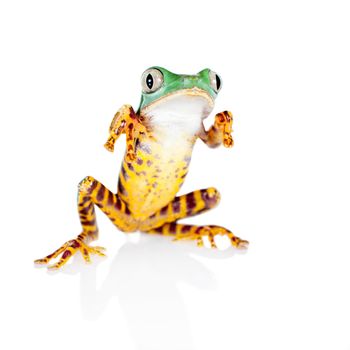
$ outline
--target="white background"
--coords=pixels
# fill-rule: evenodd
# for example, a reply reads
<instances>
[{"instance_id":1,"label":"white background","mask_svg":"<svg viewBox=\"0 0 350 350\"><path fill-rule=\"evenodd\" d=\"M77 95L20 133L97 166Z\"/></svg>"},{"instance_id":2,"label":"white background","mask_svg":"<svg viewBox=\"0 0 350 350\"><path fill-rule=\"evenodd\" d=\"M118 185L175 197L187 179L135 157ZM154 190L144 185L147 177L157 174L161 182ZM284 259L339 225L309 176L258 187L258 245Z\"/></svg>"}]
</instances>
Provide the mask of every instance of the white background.
<instances>
[{"instance_id":1,"label":"white background","mask_svg":"<svg viewBox=\"0 0 350 350\"><path fill-rule=\"evenodd\" d=\"M350 93L349 14L348 1L209 1L142 1L0 1L0 20L1 216L0 291L1 349L187 349L308 349L350 349L350 240L349 99ZM103 147L113 115L122 104L129 103L137 108L140 96L140 77L143 70L153 65L161 65L174 72L193 74L208 66L222 75L223 85L214 112L230 109L234 115L235 148L212 150L198 142L182 193L214 185L222 192L222 202L217 209L187 221L201 224L214 223L226 226L252 243L246 254L239 254L233 249L218 251L197 248L193 242L172 243L167 238L134 234L127 236L120 232L98 211L101 236L97 244L108 247L106 260L93 257L93 264L85 265L79 257L57 274L48 274L45 269L34 269L32 261L49 253L81 231L75 205L77 184L85 175L92 175L114 191L125 143L123 138L116 144L116 153L110 154Z\"/></svg>"}]
</instances>

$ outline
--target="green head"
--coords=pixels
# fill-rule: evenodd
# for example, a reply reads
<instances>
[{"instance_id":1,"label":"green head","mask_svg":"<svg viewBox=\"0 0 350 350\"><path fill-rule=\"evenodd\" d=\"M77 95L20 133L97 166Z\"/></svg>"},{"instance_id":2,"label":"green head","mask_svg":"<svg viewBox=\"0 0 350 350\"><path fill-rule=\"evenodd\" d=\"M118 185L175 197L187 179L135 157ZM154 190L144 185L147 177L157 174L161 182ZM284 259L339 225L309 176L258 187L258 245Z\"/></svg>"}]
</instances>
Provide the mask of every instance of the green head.
<instances>
[{"instance_id":1,"label":"green head","mask_svg":"<svg viewBox=\"0 0 350 350\"><path fill-rule=\"evenodd\" d=\"M142 114L147 114L151 113L153 109L166 105L167 107L176 106L181 110L186 104L190 110L192 105L196 105L198 109L203 108L203 119L210 113L214 105L214 101L222 85L220 77L214 72L209 69L205 69L194 75L181 75L175 74L161 67L155 66L146 70L143 74L141 79L142 89L142 95L140 105L138 111Z\"/></svg>"}]
</instances>

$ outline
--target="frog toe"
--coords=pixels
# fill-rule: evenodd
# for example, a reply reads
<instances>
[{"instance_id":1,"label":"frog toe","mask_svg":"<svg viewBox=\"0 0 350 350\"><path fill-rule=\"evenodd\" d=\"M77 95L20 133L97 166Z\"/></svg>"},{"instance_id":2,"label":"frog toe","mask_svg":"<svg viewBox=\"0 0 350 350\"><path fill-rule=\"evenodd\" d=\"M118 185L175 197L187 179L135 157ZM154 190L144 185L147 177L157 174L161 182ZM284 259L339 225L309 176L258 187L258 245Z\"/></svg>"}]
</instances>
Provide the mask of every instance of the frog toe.
<instances>
[{"instance_id":1,"label":"frog toe","mask_svg":"<svg viewBox=\"0 0 350 350\"><path fill-rule=\"evenodd\" d=\"M49 270L56 270L60 268L68 262L70 258L74 255L79 251L80 251L86 263L91 263L90 254L95 254L101 256L105 256L104 252L105 248L98 246L90 246L81 240L82 239L77 238L69 241L65 243L58 249L53 253L49 255L44 258L35 260L34 263L38 265L47 265L51 260L60 256L59 260L55 263L47 266Z\"/></svg>"},{"instance_id":2,"label":"frog toe","mask_svg":"<svg viewBox=\"0 0 350 350\"><path fill-rule=\"evenodd\" d=\"M238 238L237 242L233 243L233 244L237 249L244 250L248 249L249 245L249 242L245 240L243 240L237 237L234 238Z\"/></svg>"}]
</instances>

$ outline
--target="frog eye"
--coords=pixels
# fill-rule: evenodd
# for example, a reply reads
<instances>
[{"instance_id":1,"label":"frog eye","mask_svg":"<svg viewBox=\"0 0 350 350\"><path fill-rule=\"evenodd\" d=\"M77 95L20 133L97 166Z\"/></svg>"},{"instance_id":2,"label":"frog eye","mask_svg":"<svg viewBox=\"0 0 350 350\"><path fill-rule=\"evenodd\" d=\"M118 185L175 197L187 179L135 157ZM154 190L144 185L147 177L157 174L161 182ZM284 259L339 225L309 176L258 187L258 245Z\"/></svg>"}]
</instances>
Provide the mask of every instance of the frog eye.
<instances>
[{"instance_id":1,"label":"frog eye","mask_svg":"<svg viewBox=\"0 0 350 350\"><path fill-rule=\"evenodd\" d=\"M210 84L212 88L216 93L219 92L220 89L222 85L221 79L218 74L212 71L209 72Z\"/></svg>"},{"instance_id":2,"label":"frog eye","mask_svg":"<svg viewBox=\"0 0 350 350\"><path fill-rule=\"evenodd\" d=\"M156 91L157 90L162 86L163 82L163 74L158 69L152 68L145 71L142 76L141 81L143 92L147 93L151 93Z\"/></svg>"}]
</instances>

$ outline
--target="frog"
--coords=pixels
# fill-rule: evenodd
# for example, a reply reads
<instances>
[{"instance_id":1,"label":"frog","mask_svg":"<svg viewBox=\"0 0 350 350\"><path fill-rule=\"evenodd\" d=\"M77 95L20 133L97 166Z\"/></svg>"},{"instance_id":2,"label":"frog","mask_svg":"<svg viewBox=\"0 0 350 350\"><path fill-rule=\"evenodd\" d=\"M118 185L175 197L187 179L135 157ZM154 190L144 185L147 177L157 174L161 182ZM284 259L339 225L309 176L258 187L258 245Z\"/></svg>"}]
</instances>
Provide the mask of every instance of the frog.
<instances>
[{"instance_id":1,"label":"frog","mask_svg":"<svg viewBox=\"0 0 350 350\"><path fill-rule=\"evenodd\" d=\"M230 149L234 143L232 136L233 115L229 110L215 114L213 125L206 130L203 122L213 110L215 101L222 87L222 78L208 67L193 75L177 74L159 66L152 66L143 72L141 79L142 90L140 104L136 111L128 104L122 106L114 116L109 128L109 135L104 146L108 151L113 152L115 143L122 134L126 134L126 147L119 175L117 191L112 192L92 176L85 177L78 185L77 204L79 217L82 228L81 233L61 246L57 250L43 258L35 260L35 264L45 265L50 269L59 269L68 262L71 257L80 252L86 262L91 262L91 255L105 256L105 248L91 245L98 237L99 232L96 220L95 207L100 209L121 232L128 233L138 231L148 234L157 234L167 236L172 236L174 240L194 240L199 247L205 246L203 238L209 242L211 248L217 248L215 237L219 235L228 237L231 246L240 249L247 249L249 242L240 238L227 228L216 225L189 225L178 221L207 211L217 206L221 197L219 191L213 187L198 190L182 195L177 195L187 175L195 143L200 138L209 148L215 148L221 145Z\"/></svg>"}]
</instances>

